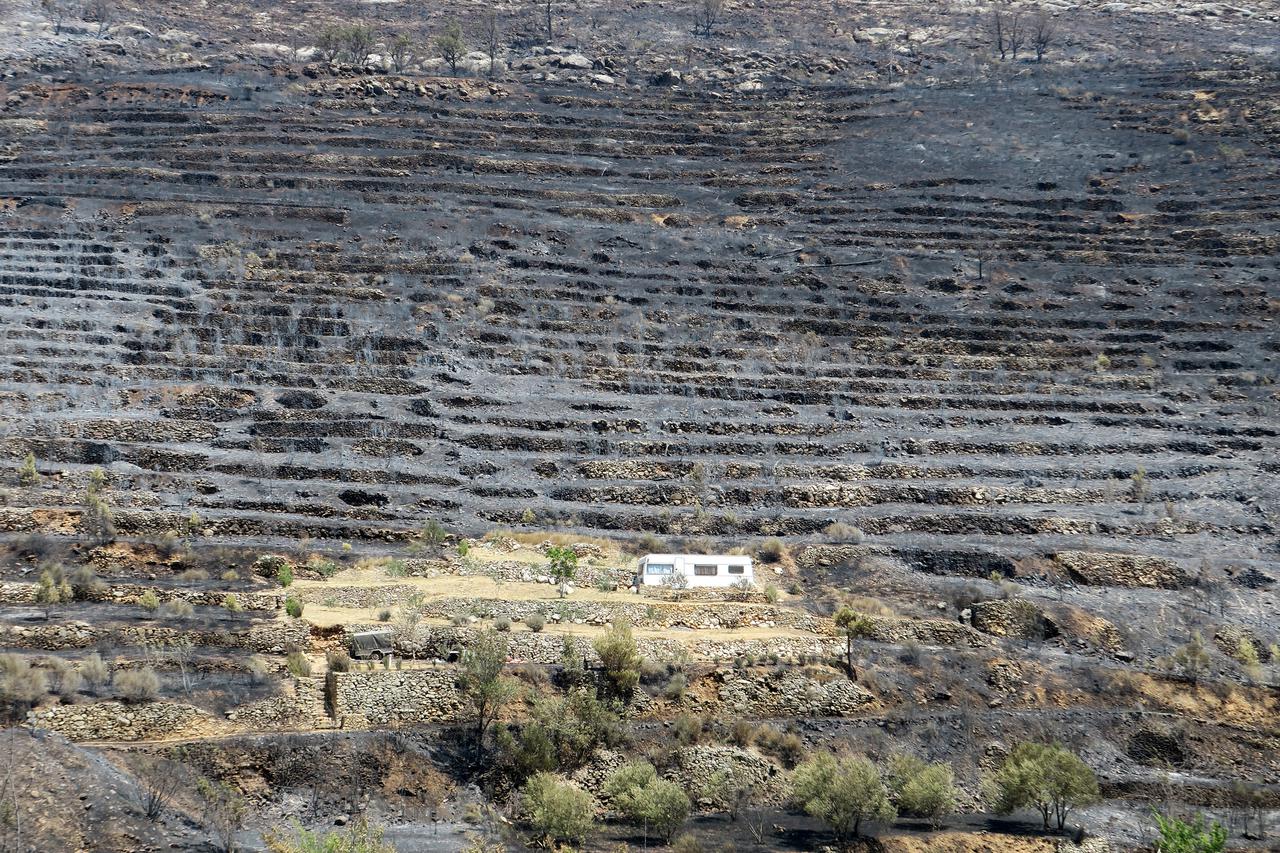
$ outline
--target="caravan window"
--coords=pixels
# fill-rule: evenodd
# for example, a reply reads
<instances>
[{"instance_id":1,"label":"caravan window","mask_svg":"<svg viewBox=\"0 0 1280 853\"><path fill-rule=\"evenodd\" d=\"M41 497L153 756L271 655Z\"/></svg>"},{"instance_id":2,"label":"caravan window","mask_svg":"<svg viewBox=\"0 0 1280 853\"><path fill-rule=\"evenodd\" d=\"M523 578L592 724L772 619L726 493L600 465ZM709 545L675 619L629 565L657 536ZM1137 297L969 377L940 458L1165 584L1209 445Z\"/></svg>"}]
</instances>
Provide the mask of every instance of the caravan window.
<instances>
[{"instance_id":1,"label":"caravan window","mask_svg":"<svg viewBox=\"0 0 1280 853\"><path fill-rule=\"evenodd\" d=\"M728 573L734 575L743 575L745 572L745 565L728 565Z\"/></svg>"},{"instance_id":2,"label":"caravan window","mask_svg":"<svg viewBox=\"0 0 1280 853\"><path fill-rule=\"evenodd\" d=\"M694 574L697 576L714 576L718 574L718 567L715 565L695 565L694 570Z\"/></svg>"},{"instance_id":3,"label":"caravan window","mask_svg":"<svg viewBox=\"0 0 1280 853\"><path fill-rule=\"evenodd\" d=\"M671 575L674 571L674 564L651 563L646 565L645 572L648 575Z\"/></svg>"}]
</instances>

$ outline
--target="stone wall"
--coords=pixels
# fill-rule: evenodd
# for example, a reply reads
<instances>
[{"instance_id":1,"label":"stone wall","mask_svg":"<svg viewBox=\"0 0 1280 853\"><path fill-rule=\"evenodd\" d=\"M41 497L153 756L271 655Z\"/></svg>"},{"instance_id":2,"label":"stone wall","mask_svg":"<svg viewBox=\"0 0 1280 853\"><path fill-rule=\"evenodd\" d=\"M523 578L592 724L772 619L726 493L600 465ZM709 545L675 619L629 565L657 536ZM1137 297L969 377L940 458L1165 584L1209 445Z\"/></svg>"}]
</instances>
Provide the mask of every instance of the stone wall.
<instances>
[{"instance_id":1,"label":"stone wall","mask_svg":"<svg viewBox=\"0 0 1280 853\"><path fill-rule=\"evenodd\" d=\"M161 602L177 599L185 600L196 606L221 606L228 593L235 595L242 609L252 611L274 611L282 608L286 593L282 590L268 592L220 589L191 589L115 583L103 578L105 586L102 591L89 594L80 600L121 604L137 604L139 599L148 591L155 593ZM20 582L0 583L0 604L34 604L37 584Z\"/></svg>"},{"instance_id":2,"label":"stone wall","mask_svg":"<svg viewBox=\"0 0 1280 853\"><path fill-rule=\"evenodd\" d=\"M713 675L720 683L718 695L726 713L749 718L830 717L853 716L875 703L874 697L866 690L846 678L841 677L820 681L788 668L781 672L768 671L761 673L732 670L719 670Z\"/></svg>"},{"instance_id":3,"label":"stone wall","mask_svg":"<svg viewBox=\"0 0 1280 853\"><path fill-rule=\"evenodd\" d=\"M308 730L331 727L332 723L325 707L325 679L321 677L294 678L287 679L282 683L280 695L234 708L227 713L227 719L238 726L257 731L279 731Z\"/></svg>"},{"instance_id":4,"label":"stone wall","mask_svg":"<svg viewBox=\"0 0 1280 853\"><path fill-rule=\"evenodd\" d=\"M74 741L102 740L119 741L133 741L173 737L207 731L215 722L210 714L190 705L165 702L154 702L128 706L114 700L90 704L62 705L30 712L26 723L31 727L45 729L59 733Z\"/></svg>"},{"instance_id":5,"label":"stone wall","mask_svg":"<svg viewBox=\"0 0 1280 853\"><path fill-rule=\"evenodd\" d=\"M341 726L358 727L364 724L384 725L396 722L452 723L461 719L467 705L456 683L459 671L450 665L427 669L399 670L376 669L369 671L328 673L326 687L334 717Z\"/></svg>"},{"instance_id":6,"label":"stone wall","mask_svg":"<svg viewBox=\"0 0 1280 853\"><path fill-rule=\"evenodd\" d=\"M624 620L637 627L706 629L763 628L779 627L825 635L835 632L831 620L790 609L767 605L732 602L661 602L647 603L642 600L611 602L578 599L509 600L499 598L447 597L424 601L423 614L429 618L450 619L455 616L505 617L516 623L535 613L541 614L549 623L560 622L603 626ZM328 601L334 606L362 609L397 606L413 588L407 584L372 589L359 587L315 587L300 591L301 601L318 606Z\"/></svg>"},{"instance_id":7,"label":"stone wall","mask_svg":"<svg viewBox=\"0 0 1280 853\"><path fill-rule=\"evenodd\" d=\"M1182 568L1172 561L1164 558L1130 554L1075 551L1064 551L1054 554L1054 560L1076 581L1085 585L1179 589L1190 585L1193 581Z\"/></svg>"},{"instance_id":8,"label":"stone wall","mask_svg":"<svg viewBox=\"0 0 1280 853\"><path fill-rule=\"evenodd\" d=\"M149 625L102 627L79 621L22 625L8 624L0 625L0 646L51 651L91 647L102 641L119 646L136 645L146 641L166 641L188 636L197 646L221 646L245 648L253 651L280 654L290 645L306 647L310 640L310 625L301 620L273 620L231 630L215 630Z\"/></svg>"}]
</instances>

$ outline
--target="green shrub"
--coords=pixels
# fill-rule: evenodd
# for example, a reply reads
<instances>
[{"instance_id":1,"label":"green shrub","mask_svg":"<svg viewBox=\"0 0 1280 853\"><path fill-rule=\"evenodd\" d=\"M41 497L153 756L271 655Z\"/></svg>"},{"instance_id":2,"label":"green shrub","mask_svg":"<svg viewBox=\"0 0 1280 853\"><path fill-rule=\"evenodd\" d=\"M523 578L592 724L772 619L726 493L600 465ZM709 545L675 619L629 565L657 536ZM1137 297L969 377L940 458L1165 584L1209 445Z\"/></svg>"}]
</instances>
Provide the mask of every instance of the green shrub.
<instances>
[{"instance_id":1,"label":"green shrub","mask_svg":"<svg viewBox=\"0 0 1280 853\"><path fill-rule=\"evenodd\" d=\"M380 622L389 622L392 616L392 610L384 608L377 612L377 620Z\"/></svg>"},{"instance_id":2,"label":"green shrub","mask_svg":"<svg viewBox=\"0 0 1280 853\"><path fill-rule=\"evenodd\" d=\"M888 785L900 813L907 816L928 819L935 828L939 826L943 817L955 811L958 792L954 784L954 776L950 767L944 764L927 764L915 757L899 755L890 760L888 776Z\"/></svg>"},{"instance_id":3,"label":"green shrub","mask_svg":"<svg viewBox=\"0 0 1280 853\"><path fill-rule=\"evenodd\" d=\"M113 685L122 698L128 702L140 702L151 701L157 698L160 686L160 680L154 669L148 666L135 670L126 670L118 671L113 679Z\"/></svg>"},{"instance_id":4,"label":"green shrub","mask_svg":"<svg viewBox=\"0 0 1280 853\"><path fill-rule=\"evenodd\" d=\"M186 618L191 617L194 613L194 607L190 602L183 599L175 598L164 602L158 609L159 615L166 618Z\"/></svg>"},{"instance_id":5,"label":"green shrub","mask_svg":"<svg viewBox=\"0 0 1280 853\"><path fill-rule=\"evenodd\" d=\"M470 543L466 540L460 540L457 545L457 549L456 550L459 557L466 557L470 550Z\"/></svg>"},{"instance_id":6,"label":"green shrub","mask_svg":"<svg viewBox=\"0 0 1280 853\"><path fill-rule=\"evenodd\" d=\"M233 569L229 569L222 573L221 578L224 582L237 582L240 578L239 573Z\"/></svg>"},{"instance_id":7,"label":"green shrub","mask_svg":"<svg viewBox=\"0 0 1280 853\"><path fill-rule=\"evenodd\" d=\"M503 617L499 617L495 620L494 625L495 630L502 632L509 632L511 628L511 620L504 616Z\"/></svg>"},{"instance_id":8,"label":"green shrub","mask_svg":"<svg viewBox=\"0 0 1280 853\"><path fill-rule=\"evenodd\" d=\"M778 538L772 538L765 541L760 547L758 553L761 561L771 564L776 563L782 560L786 552L785 546Z\"/></svg>"},{"instance_id":9,"label":"green shrub","mask_svg":"<svg viewBox=\"0 0 1280 853\"><path fill-rule=\"evenodd\" d=\"M824 752L798 766L793 777L795 801L809 814L826 824L841 842L858 836L863 821L891 822L896 816L896 811L889 799L888 792L875 766L866 758L858 756L843 756L838 758L830 753Z\"/></svg>"},{"instance_id":10,"label":"green shrub","mask_svg":"<svg viewBox=\"0 0 1280 853\"><path fill-rule=\"evenodd\" d=\"M638 650L630 625L621 619L613 625L610 631L594 640L593 646L602 663L607 694L613 698L625 702L630 700L640 677L640 668L643 662Z\"/></svg>"},{"instance_id":11,"label":"green shrub","mask_svg":"<svg viewBox=\"0 0 1280 853\"><path fill-rule=\"evenodd\" d=\"M352 661L347 651L339 650L326 652L326 663L328 671L339 672L350 672Z\"/></svg>"},{"instance_id":12,"label":"green shrub","mask_svg":"<svg viewBox=\"0 0 1280 853\"><path fill-rule=\"evenodd\" d=\"M138 605L148 612L154 612L160 605L159 597L154 590L146 590L138 599Z\"/></svg>"},{"instance_id":13,"label":"green shrub","mask_svg":"<svg viewBox=\"0 0 1280 853\"><path fill-rule=\"evenodd\" d=\"M406 577L408 574L408 569L406 564L403 560L397 559L390 559L384 565L384 569L387 575L393 577Z\"/></svg>"},{"instance_id":14,"label":"green shrub","mask_svg":"<svg viewBox=\"0 0 1280 853\"><path fill-rule=\"evenodd\" d=\"M289 617L296 619L301 617L303 612L304 607L301 601L291 596L286 599L284 607L286 612Z\"/></svg>"},{"instance_id":15,"label":"green shrub","mask_svg":"<svg viewBox=\"0 0 1280 853\"><path fill-rule=\"evenodd\" d=\"M673 724L673 734L677 742L683 745L688 746L696 744L701 738L703 726L702 718L688 714L679 714Z\"/></svg>"},{"instance_id":16,"label":"green shrub","mask_svg":"<svg viewBox=\"0 0 1280 853\"><path fill-rule=\"evenodd\" d=\"M763 592L768 603L775 604L779 601L779 591L776 586L768 585Z\"/></svg>"},{"instance_id":17,"label":"green shrub","mask_svg":"<svg viewBox=\"0 0 1280 853\"><path fill-rule=\"evenodd\" d=\"M80 664L79 670L85 682L94 693L107 683L110 676L109 669L99 654L95 652L86 657Z\"/></svg>"},{"instance_id":18,"label":"green shrub","mask_svg":"<svg viewBox=\"0 0 1280 853\"><path fill-rule=\"evenodd\" d=\"M300 651L293 651L288 653L287 658L287 667L290 673L297 677L305 677L311 675L312 669L310 661L306 655Z\"/></svg>"},{"instance_id":19,"label":"green shrub","mask_svg":"<svg viewBox=\"0 0 1280 853\"><path fill-rule=\"evenodd\" d=\"M529 821L534 827L552 846L561 841L580 846L591 830L594 823L594 810L591 796L580 789L557 780L548 773L543 772L533 776L523 788L523 800Z\"/></svg>"},{"instance_id":20,"label":"green shrub","mask_svg":"<svg viewBox=\"0 0 1280 853\"><path fill-rule=\"evenodd\" d=\"M290 586L294 580L294 576L292 568L288 563L282 563L278 568L276 574L276 579L280 586L286 588Z\"/></svg>"},{"instance_id":21,"label":"green shrub","mask_svg":"<svg viewBox=\"0 0 1280 853\"><path fill-rule=\"evenodd\" d=\"M658 778L654 767L647 762L633 762L618 769L606 779L604 790L615 806L633 825L650 827L668 841L688 818L692 805L686 793L674 783Z\"/></svg>"},{"instance_id":22,"label":"green shrub","mask_svg":"<svg viewBox=\"0 0 1280 853\"><path fill-rule=\"evenodd\" d=\"M1090 804L1098 800L1098 783L1093 771L1076 756L1058 744L1023 742L1014 747L996 774L986 782L987 797L997 813L1006 814L1024 808L1034 808L1041 813L1044 829L1049 830L1052 817L1059 832L1064 828L1067 815L1076 807Z\"/></svg>"},{"instance_id":23,"label":"green shrub","mask_svg":"<svg viewBox=\"0 0 1280 853\"><path fill-rule=\"evenodd\" d=\"M542 631L545 627L546 621L542 614L535 612L526 616L523 621L530 631L537 633Z\"/></svg>"},{"instance_id":24,"label":"green shrub","mask_svg":"<svg viewBox=\"0 0 1280 853\"><path fill-rule=\"evenodd\" d=\"M223 599L222 606L229 612L235 613L243 610L236 595L232 593L228 593Z\"/></svg>"},{"instance_id":25,"label":"green shrub","mask_svg":"<svg viewBox=\"0 0 1280 853\"><path fill-rule=\"evenodd\" d=\"M695 836L689 833L683 833L675 838L671 845L672 853L704 853L704 849Z\"/></svg>"}]
</instances>

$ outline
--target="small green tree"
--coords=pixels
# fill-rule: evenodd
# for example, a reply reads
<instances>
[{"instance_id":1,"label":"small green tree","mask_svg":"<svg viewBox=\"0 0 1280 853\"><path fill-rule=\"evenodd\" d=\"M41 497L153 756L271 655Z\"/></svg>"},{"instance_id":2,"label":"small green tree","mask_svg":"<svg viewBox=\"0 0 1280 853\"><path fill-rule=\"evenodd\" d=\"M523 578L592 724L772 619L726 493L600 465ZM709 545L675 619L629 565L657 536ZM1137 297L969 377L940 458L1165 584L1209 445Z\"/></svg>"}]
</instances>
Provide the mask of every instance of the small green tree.
<instances>
[{"instance_id":1,"label":"small green tree","mask_svg":"<svg viewBox=\"0 0 1280 853\"><path fill-rule=\"evenodd\" d=\"M154 590L146 590L138 599L138 605L148 612L153 612L159 607L160 603L159 597Z\"/></svg>"},{"instance_id":2,"label":"small green tree","mask_svg":"<svg viewBox=\"0 0 1280 853\"><path fill-rule=\"evenodd\" d=\"M475 732L477 757L482 754L485 735L502 710L515 697L518 687L514 680L503 675L508 655L508 644L506 638L496 631L489 630L478 633L462 654L459 684L470 705L476 724Z\"/></svg>"},{"instance_id":3,"label":"small green tree","mask_svg":"<svg viewBox=\"0 0 1280 853\"><path fill-rule=\"evenodd\" d=\"M436 47L442 59L449 65L451 74L456 76L458 63L465 54L466 50L461 24L456 20L450 20L446 25L444 30L435 40Z\"/></svg>"},{"instance_id":4,"label":"small green tree","mask_svg":"<svg viewBox=\"0 0 1280 853\"><path fill-rule=\"evenodd\" d=\"M1098 798L1098 784L1094 772L1076 756L1059 744L1023 742L1014 747L1000 768L987 784L988 796L997 812L1010 813L1021 808L1034 808L1041 813L1044 830L1050 829L1051 818L1060 832L1065 826L1066 818L1074 808L1095 802Z\"/></svg>"},{"instance_id":5,"label":"small green tree","mask_svg":"<svg viewBox=\"0 0 1280 853\"><path fill-rule=\"evenodd\" d=\"M1225 850L1227 838L1227 830L1216 821L1206 829L1203 815L1197 815L1194 822L1189 823L1172 816L1166 817L1156 812L1152 812L1159 836L1155 845L1155 853L1221 853Z\"/></svg>"},{"instance_id":6,"label":"small green tree","mask_svg":"<svg viewBox=\"0 0 1280 853\"><path fill-rule=\"evenodd\" d=\"M285 600L285 610L288 616L295 619L301 618L304 607L301 601L291 596Z\"/></svg>"},{"instance_id":7,"label":"small green tree","mask_svg":"<svg viewBox=\"0 0 1280 853\"><path fill-rule=\"evenodd\" d=\"M39 473L36 464L36 459L32 453L27 453L19 472L19 482L21 486L30 487L37 485L39 482Z\"/></svg>"},{"instance_id":8,"label":"small green tree","mask_svg":"<svg viewBox=\"0 0 1280 853\"><path fill-rule=\"evenodd\" d=\"M643 660L639 653L630 624L622 620L615 622L609 631L593 641L593 646L602 663L604 679L602 690L606 697L625 702L629 702L640 677L640 671Z\"/></svg>"},{"instance_id":9,"label":"small green tree","mask_svg":"<svg viewBox=\"0 0 1280 853\"><path fill-rule=\"evenodd\" d=\"M900 755L893 758L890 763L888 777L888 786L900 814L927 819L937 829L945 816L955 811L957 792L954 783L954 774L950 767L944 764L927 764L915 757Z\"/></svg>"},{"instance_id":10,"label":"small green tree","mask_svg":"<svg viewBox=\"0 0 1280 853\"><path fill-rule=\"evenodd\" d=\"M837 627L846 638L846 660L848 673L850 680L856 680L857 676L853 661L853 644L855 639L861 639L871 636L875 625L869 617L847 606L841 606L833 618Z\"/></svg>"},{"instance_id":11,"label":"small green tree","mask_svg":"<svg viewBox=\"0 0 1280 853\"><path fill-rule=\"evenodd\" d=\"M866 758L859 756L837 756L823 752L798 766L793 777L793 788L796 801L807 813L827 824L840 843L857 836L864 821L893 821L897 812L889 800L888 792L877 768Z\"/></svg>"},{"instance_id":12,"label":"small green tree","mask_svg":"<svg viewBox=\"0 0 1280 853\"><path fill-rule=\"evenodd\" d=\"M576 579L578 558L576 552L571 548L563 546L554 546L545 551L549 562L548 571L551 577L557 583L558 595L562 598L568 596L569 587Z\"/></svg>"},{"instance_id":13,"label":"small green tree","mask_svg":"<svg viewBox=\"0 0 1280 853\"><path fill-rule=\"evenodd\" d=\"M71 601L74 596L73 589L63 575L61 568L55 566L46 569L42 572L38 581L35 597L36 603L43 607L46 621L50 619L53 607Z\"/></svg>"},{"instance_id":14,"label":"small green tree","mask_svg":"<svg viewBox=\"0 0 1280 853\"><path fill-rule=\"evenodd\" d=\"M406 34L400 34L387 44L387 54L394 70L398 73L402 73L413 61L413 42Z\"/></svg>"},{"instance_id":15,"label":"small green tree","mask_svg":"<svg viewBox=\"0 0 1280 853\"><path fill-rule=\"evenodd\" d=\"M277 580L281 587L287 588L294 582L294 575L291 566L287 563L282 563L277 570Z\"/></svg>"},{"instance_id":16,"label":"small green tree","mask_svg":"<svg viewBox=\"0 0 1280 853\"><path fill-rule=\"evenodd\" d=\"M197 781L197 790L202 806L204 822L214 834L223 853L234 853L236 835L243 826L246 809L243 798L227 783L212 781L201 776Z\"/></svg>"},{"instance_id":17,"label":"small green tree","mask_svg":"<svg viewBox=\"0 0 1280 853\"><path fill-rule=\"evenodd\" d=\"M576 787L559 781L548 773L537 773L523 787L524 806L530 823L552 846L561 841L580 846L591 830L594 822L594 812L591 795Z\"/></svg>"},{"instance_id":18,"label":"small green tree","mask_svg":"<svg viewBox=\"0 0 1280 853\"><path fill-rule=\"evenodd\" d=\"M659 778L652 764L642 761L624 765L607 778L604 789L614 806L633 824L643 827L646 839L650 829L656 831L667 843L688 818L692 805L686 793L676 784Z\"/></svg>"}]
</instances>

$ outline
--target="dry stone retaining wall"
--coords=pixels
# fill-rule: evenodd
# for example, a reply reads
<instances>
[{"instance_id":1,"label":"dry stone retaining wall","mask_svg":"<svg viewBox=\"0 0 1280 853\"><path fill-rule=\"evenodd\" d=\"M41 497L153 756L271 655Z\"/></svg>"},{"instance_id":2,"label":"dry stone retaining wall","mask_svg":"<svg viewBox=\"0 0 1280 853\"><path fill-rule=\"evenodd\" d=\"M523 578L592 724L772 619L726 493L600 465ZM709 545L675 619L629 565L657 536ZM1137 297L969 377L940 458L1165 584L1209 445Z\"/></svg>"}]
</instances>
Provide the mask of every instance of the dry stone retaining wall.
<instances>
[{"instance_id":1,"label":"dry stone retaining wall","mask_svg":"<svg viewBox=\"0 0 1280 853\"><path fill-rule=\"evenodd\" d=\"M163 702L130 705L109 701L90 704L64 705L31 712L28 716L28 725L57 732L74 741L104 740L119 741L133 741L173 737L209 726L214 720L208 713L191 705Z\"/></svg>"}]
</instances>

